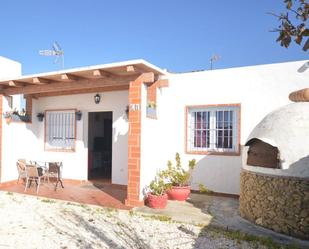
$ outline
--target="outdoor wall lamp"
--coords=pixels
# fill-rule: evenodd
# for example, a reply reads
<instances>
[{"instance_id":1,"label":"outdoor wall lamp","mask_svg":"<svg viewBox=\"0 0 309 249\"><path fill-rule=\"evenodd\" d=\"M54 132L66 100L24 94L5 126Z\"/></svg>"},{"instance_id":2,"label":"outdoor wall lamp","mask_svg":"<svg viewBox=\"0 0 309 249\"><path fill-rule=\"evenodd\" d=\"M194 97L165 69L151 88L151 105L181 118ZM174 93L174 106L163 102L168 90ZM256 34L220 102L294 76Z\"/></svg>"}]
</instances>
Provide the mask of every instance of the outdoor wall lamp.
<instances>
[{"instance_id":1,"label":"outdoor wall lamp","mask_svg":"<svg viewBox=\"0 0 309 249\"><path fill-rule=\"evenodd\" d=\"M129 106L127 104L125 111L126 117L129 118Z\"/></svg>"},{"instance_id":2,"label":"outdoor wall lamp","mask_svg":"<svg viewBox=\"0 0 309 249\"><path fill-rule=\"evenodd\" d=\"M42 122L44 117L44 113L40 112L42 113L38 113L37 116L39 122Z\"/></svg>"},{"instance_id":3,"label":"outdoor wall lamp","mask_svg":"<svg viewBox=\"0 0 309 249\"><path fill-rule=\"evenodd\" d=\"M76 111L75 114L76 116L76 120L80 121L82 117L82 112L80 111Z\"/></svg>"},{"instance_id":4,"label":"outdoor wall lamp","mask_svg":"<svg viewBox=\"0 0 309 249\"><path fill-rule=\"evenodd\" d=\"M101 97L98 93L94 96L94 100L95 104L99 104L101 99Z\"/></svg>"}]
</instances>

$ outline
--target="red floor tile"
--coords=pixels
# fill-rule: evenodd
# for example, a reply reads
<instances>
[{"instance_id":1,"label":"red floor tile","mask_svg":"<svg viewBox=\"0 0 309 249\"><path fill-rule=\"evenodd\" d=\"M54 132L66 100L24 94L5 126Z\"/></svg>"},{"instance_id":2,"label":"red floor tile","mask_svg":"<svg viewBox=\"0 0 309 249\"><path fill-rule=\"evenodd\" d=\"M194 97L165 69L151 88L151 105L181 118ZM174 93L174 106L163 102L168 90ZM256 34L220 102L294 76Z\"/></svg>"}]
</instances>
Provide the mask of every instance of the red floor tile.
<instances>
[{"instance_id":1,"label":"red floor tile","mask_svg":"<svg viewBox=\"0 0 309 249\"><path fill-rule=\"evenodd\" d=\"M92 204L101 206L114 208L121 209L130 209L130 207L123 205L126 197L126 187L124 186L113 185L108 182L100 180L98 180L91 182L78 183L76 182L64 181L64 188L58 187L55 192L53 183L41 183L38 195L36 193L35 183L31 183L33 185L24 192L24 185L22 182L18 183L13 182L9 184L0 184L0 191L6 191L39 196L43 197L75 202L86 204Z\"/></svg>"}]
</instances>

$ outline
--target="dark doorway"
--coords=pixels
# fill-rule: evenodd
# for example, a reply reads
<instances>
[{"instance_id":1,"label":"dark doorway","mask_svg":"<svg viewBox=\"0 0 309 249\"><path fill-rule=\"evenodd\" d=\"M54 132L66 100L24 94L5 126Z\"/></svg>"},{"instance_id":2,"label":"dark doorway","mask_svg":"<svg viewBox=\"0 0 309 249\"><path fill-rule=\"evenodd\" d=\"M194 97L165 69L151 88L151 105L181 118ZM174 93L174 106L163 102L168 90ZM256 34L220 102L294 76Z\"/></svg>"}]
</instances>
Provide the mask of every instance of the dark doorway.
<instances>
[{"instance_id":1,"label":"dark doorway","mask_svg":"<svg viewBox=\"0 0 309 249\"><path fill-rule=\"evenodd\" d=\"M112 164L112 119L112 112L89 112L88 137L88 180L97 179L102 179L111 180Z\"/></svg>"}]
</instances>

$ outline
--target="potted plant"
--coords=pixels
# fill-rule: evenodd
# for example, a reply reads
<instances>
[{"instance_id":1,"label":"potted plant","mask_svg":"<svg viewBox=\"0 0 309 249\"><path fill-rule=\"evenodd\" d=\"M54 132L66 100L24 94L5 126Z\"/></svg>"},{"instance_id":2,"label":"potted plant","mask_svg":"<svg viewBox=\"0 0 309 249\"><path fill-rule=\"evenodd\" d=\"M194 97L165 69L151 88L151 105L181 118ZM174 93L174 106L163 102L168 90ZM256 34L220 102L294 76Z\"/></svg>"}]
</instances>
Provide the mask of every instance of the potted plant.
<instances>
[{"instance_id":1,"label":"potted plant","mask_svg":"<svg viewBox=\"0 0 309 249\"><path fill-rule=\"evenodd\" d=\"M173 165L171 161L168 161L168 167L167 169L162 171L161 176L169 183L167 183L169 187L168 188L166 192L167 192L169 199L174 200L183 201L187 200L190 194L191 190L190 183L192 172L195 167L196 163L195 159L193 159L188 162L188 166L187 169L184 169L181 164L181 161L179 153L176 153L176 158L175 156L176 164L177 165Z\"/></svg>"},{"instance_id":2,"label":"potted plant","mask_svg":"<svg viewBox=\"0 0 309 249\"><path fill-rule=\"evenodd\" d=\"M156 117L157 113L156 112L156 108L157 106L155 102L148 102L146 111L147 113L147 117L157 118Z\"/></svg>"},{"instance_id":3,"label":"potted plant","mask_svg":"<svg viewBox=\"0 0 309 249\"><path fill-rule=\"evenodd\" d=\"M166 193L166 186L163 179L159 176L155 176L157 177L152 181L151 182L149 186L149 192L147 196L146 203L149 207L156 209L163 209L166 207L167 203L168 197Z\"/></svg>"},{"instance_id":4,"label":"potted plant","mask_svg":"<svg viewBox=\"0 0 309 249\"><path fill-rule=\"evenodd\" d=\"M44 113L39 113L38 112L37 117L40 122L42 122L44 117Z\"/></svg>"},{"instance_id":5,"label":"potted plant","mask_svg":"<svg viewBox=\"0 0 309 249\"><path fill-rule=\"evenodd\" d=\"M9 124L11 122L12 114L12 113L8 111L4 113L3 116L5 119L7 124Z\"/></svg>"},{"instance_id":6,"label":"potted plant","mask_svg":"<svg viewBox=\"0 0 309 249\"><path fill-rule=\"evenodd\" d=\"M31 116L27 114L25 110L23 108L21 111L17 111L16 108L15 109L10 111L6 111L3 115L3 116L6 120L7 125L8 124L12 121L17 122L30 122L31 120Z\"/></svg>"}]
</instances>

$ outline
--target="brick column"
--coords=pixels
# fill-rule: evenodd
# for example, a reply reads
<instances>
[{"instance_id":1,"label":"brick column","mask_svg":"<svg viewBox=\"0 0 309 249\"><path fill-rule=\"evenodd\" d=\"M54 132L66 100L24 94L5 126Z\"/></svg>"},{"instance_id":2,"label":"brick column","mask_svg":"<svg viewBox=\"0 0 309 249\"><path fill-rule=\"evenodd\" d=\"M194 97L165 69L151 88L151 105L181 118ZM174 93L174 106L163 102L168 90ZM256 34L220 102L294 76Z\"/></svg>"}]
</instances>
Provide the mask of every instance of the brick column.
<instances>
[{"instance_id":1,"label":"brick column","mask_svg":"<svg viewBox=\"0 0 309 249\"><path fill-rule=\"evenodd\" d=\"M130 82L129 93L129 107L133 105L139 105L139 109L133 110L129 108L129 123L128 146L128 175L127 198L125 204L129 206L144 206L144 201L140 199L140 169L141 147L141 94L142 96L141 89L142 85L141 81Z\"/></svg>"},{"instance_id":2,"label":"brick column","mask_svg":"<svg viewBox=\"0 0 309 249\"><path fill-rule=\"evenodd\" d=\"M159 88L168 87L169 85L168 80L164 79L166 80L158 80L150 85L148 85L147 90L147 100L148 104L150 102L156 103L157 101L157 88Z\"/></svg>"},{"instance_id":3,"label":"brick column","mask_svg":"<svg viewBox=\"0 0 309 249\"><path fill-rule=\"evenodd\" d=\"M148 101L147 105L150 102L156 103L157 95L157 85L155 84L153 84L147 87L147 103Z\"/></svg>"}]
</instances>

